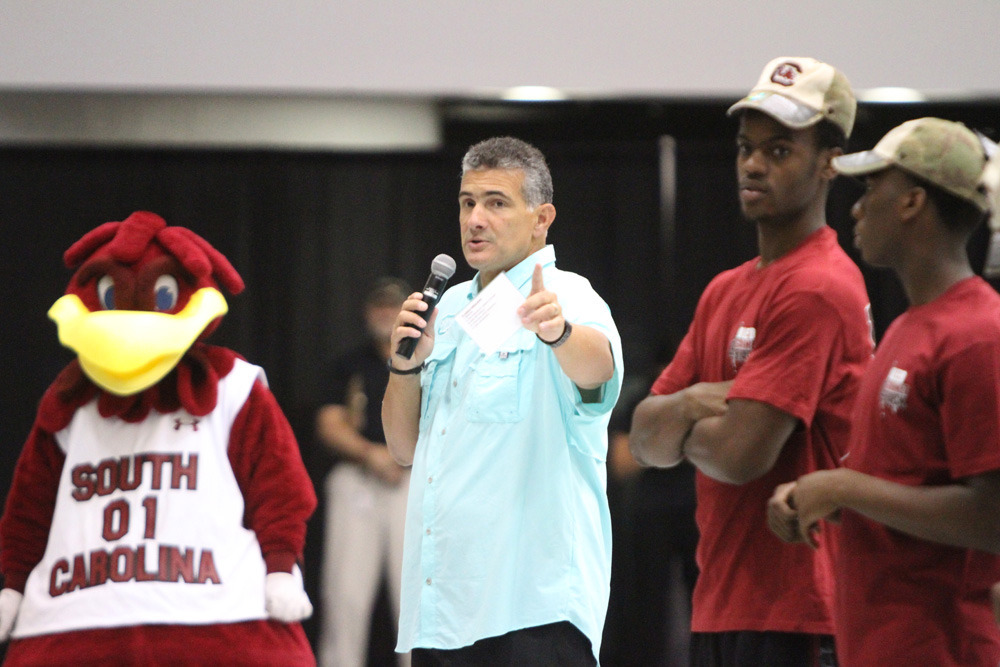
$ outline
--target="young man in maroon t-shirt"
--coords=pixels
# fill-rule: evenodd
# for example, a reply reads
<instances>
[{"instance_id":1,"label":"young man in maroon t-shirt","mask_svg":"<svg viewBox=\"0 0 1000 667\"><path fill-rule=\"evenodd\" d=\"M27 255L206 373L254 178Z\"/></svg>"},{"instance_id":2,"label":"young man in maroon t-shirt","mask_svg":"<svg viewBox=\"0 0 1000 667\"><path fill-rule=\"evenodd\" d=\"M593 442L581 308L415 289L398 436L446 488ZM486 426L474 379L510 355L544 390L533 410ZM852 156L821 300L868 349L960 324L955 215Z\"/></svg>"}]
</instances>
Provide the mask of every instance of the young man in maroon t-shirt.
<instances>
[{"instance_id":1,"label":"young man in maroon t-shirt","mask_svg":"<svg viewBox=\"0 0 1000 667\"><path fill-rule=\"evenodd\" d=\"M889 326L862 381L853 415L849 454L843 468L814 473L778 487L768 506L772 530L783 539L816 545L819 536L831 528L820 521L839 516L836 601L837 654L845 667L889 664L996 665L1000 659L1000 632L994 623L989 598L990 585L1000 578L1000 459L1000 294L971 270L965 244L983 219L989 203L979 186L986 158L981 140L962 124L926 117L895 127L871 150L834 159L838 172L865 177L867 190L854 207L855 241L865 262L895 270L912 306Z\"/></svg>"},{"instance_id":2,"label":"young man in maroon t-shirt","mask_svg":"<svg viewBox=\"0 0 1000 667\"><path fill-rule=\"evenodd\" d=\"M736 163L742 212L757 227L760 256L713 279L700 300L692 323L674 358L634 413L630 444L636 459L647 465L669 467L686 458L697 467L698 577L692 604L692 657L694 665L808 665L833 664L832 555L825 547L814 552L780 542L766 528L766 503L775 485L812 471L838 466L857 384L872 353L868 300L860 270L838 245L835 231L826 225L825 208L829 186L836 175L830 160L841 154L854 122L856 103L845 76L829 65L807 58L778 58L766 66L755 88L729 111L739 117Z\"/></svg>"}]
</instances>

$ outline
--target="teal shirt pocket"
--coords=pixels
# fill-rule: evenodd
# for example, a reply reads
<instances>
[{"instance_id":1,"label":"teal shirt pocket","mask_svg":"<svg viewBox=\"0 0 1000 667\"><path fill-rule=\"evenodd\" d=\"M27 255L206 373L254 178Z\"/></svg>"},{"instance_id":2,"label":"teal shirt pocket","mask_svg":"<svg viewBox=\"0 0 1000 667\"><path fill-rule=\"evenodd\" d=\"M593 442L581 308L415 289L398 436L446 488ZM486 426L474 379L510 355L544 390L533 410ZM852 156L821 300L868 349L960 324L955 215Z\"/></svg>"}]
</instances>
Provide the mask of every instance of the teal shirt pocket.
<instances>
[{"instance_id":1,"label":"teal shirt pocket","mask_svg":"<svg viewBox=\"0 0 1000 667\"><path fill-rule=\"evenodd\" d=\"M425 361L425 369L421 374L421 423L435 410L438 403L447 386L447 375L453 363L453 358L456 352L456 343L444 336L440 336L436 342L431 355Z\"/></svg>"},{"instance_id":2,"label":"teal shirt pocket","mask_svg":"<svg viewBox=\"0 0 1000 667\"><path fill-rule=\"evenodd\" d=\"M514 423L522 420L527 407L531 405L533 388L532 383L527 379L532 377L535 360L536 337L527 330L523 330L513 336L491 355L479 359L472 370L471 384L465 407L466 421L477 423Z\"/></svg>"}]
</instances>

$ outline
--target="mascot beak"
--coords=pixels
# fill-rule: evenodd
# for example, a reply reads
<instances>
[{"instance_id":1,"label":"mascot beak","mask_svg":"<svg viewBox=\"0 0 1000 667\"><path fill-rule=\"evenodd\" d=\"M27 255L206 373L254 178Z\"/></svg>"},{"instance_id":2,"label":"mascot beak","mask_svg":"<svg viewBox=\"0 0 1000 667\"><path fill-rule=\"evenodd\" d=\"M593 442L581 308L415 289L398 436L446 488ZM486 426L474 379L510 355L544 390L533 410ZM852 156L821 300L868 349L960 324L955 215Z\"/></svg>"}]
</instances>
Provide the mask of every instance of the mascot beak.
<instances>
[{"instance_id":1,"label":"mascot beak","mask_svg":"<svg viewBox=\"0 0 1000 667\"><path fill-rule=\"evenodd\" d=\"M169 373L206 327L214 320L227 312L228 306L222 294L214 288L202 288L193 294L183 310L175 314L144 311L106 310L91 312L76 295L68 294L57 300L47 314L57 324L60 343L77 353L81 367L90 379L105 390L120 396L132 395L154 385Z\"/></svg>"}]
</instances>

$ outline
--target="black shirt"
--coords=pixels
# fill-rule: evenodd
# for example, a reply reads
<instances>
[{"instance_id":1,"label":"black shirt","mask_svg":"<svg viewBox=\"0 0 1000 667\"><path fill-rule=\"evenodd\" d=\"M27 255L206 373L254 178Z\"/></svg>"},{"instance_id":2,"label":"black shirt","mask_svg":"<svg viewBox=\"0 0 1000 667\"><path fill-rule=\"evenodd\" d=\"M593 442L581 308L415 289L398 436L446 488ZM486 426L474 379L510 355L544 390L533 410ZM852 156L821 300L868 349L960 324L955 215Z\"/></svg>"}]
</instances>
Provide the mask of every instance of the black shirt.
<instances>
[{"instance_id":1,"label":"black shirt","mask_svg":"<svg viewBox=\"0 0 1000 667\"><path fill-rule=\"evenodd\" d=\"M350 406L356 401L362 400L364 404L364 419L359 431L367 439L375 443L385 443L385 437L381 421L381 409L382 399L390 376L384 361L373 344L366 343L338 357L331 365L320 385L320 401L322 405L332 404Z\"/></svg>"}]
</instances>

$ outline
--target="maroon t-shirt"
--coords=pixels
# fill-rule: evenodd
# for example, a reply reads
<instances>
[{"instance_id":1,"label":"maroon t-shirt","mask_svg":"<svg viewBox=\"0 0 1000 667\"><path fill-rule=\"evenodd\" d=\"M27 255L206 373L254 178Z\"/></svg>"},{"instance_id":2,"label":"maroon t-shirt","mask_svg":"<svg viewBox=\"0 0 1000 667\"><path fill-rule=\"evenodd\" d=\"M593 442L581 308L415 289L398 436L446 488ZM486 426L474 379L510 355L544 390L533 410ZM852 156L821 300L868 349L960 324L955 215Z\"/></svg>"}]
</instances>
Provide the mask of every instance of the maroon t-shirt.
<instances>
[{"instance_id":1,"label":"maroon t-shirt","mask_svg":"<svg viewBox=\"0 0 1000 667\"><path fill-rule=\"evenodd\" d=\"M909 309L891 324L863 380L856 403L850 453L844 465L861 472L908 485L948 485L966 477L1000 469L1000 296L981 278L971 278L958 283L933 302ZM1000 660L1000 633L993 618L989 600L989 586L1000 580L1000 556L976 550L952 547L909 536L849 511L843 511L841 529L841 556L837 569L838 657L841 665L921 664L930 665L997 665Z\"/></svg>"},{"instance_id":2,"label":"maroon t-shirt","mask_svg":"<svg viewBox=\"0 0 1000 667\"><path fill-rule=\"evenodd\" d=\"M697 559L701 572L694 592L692 630L699 632L751 630L832 634L833 577L828 530L818 550L782 543L766 526L766 504L776 486L814 470L835 467L846 450L851 408L861 376L873 353L869 301L859 269L838 245L835 231L825 226L783 257L760 269L758 258L717 276L702 295L690 328L671 363L652 386L653 394L669 394L696 383L735 380L728 398L762 401L797 418L799 423L770 472L744 486L722 483L697 473L697 520L700 532Z\"/></svg>"}]
</instances>

